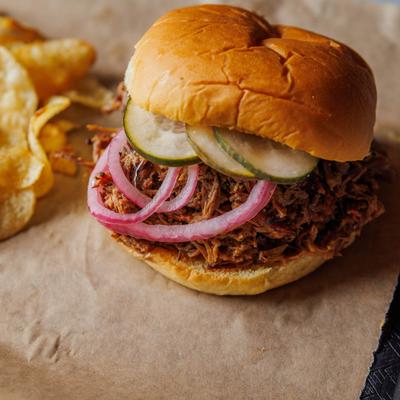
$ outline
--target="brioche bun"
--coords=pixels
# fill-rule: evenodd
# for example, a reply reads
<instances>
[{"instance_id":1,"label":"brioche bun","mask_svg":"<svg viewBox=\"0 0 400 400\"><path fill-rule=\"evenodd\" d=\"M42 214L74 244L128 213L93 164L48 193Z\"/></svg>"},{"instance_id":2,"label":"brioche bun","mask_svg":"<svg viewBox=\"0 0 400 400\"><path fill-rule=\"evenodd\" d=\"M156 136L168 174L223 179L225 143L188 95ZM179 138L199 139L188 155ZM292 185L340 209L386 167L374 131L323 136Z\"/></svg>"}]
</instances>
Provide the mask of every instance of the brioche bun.
<instances>
[{"instance_id":1,"label":"brioche bun","mask_svg":"<svg viewBox=\"0 0 400 400\"><path fill-rule=\"evenodd\" d=\"M376 89L372 72L364 60L355 52L343 44L323 36L298 28L283 25L273 26L257 15L243 9L224 5L202 5L170 11L162 17L148 30L137 44L135 53L128 66L125 78L126 87L133 102L147 110L192 125L222 126L265 137L328 160L347 161L362 159L367 155L372 140L376 103Z\"/></svg>"},{"instance_id":2,"label":"brioche bun","mask_svg":"<svg viewBox=\"0 0 400 400\"><path fill-rule=\"evenodd\" d=\"M144 261L155 270L170 279L186 287L202 292L219 295L255 295L300 279L315 270L331 257L326 253L305 253L281 265L267 266L257 265L257 267L249 269L244 269L232 267L223 269L219 268L209 268L199 261L186 261L180 258L176 250L157 247L145 254L137 250L128 237L121 235L112 236L129 251L133 256Z\"/></svg>"}]
</instances>

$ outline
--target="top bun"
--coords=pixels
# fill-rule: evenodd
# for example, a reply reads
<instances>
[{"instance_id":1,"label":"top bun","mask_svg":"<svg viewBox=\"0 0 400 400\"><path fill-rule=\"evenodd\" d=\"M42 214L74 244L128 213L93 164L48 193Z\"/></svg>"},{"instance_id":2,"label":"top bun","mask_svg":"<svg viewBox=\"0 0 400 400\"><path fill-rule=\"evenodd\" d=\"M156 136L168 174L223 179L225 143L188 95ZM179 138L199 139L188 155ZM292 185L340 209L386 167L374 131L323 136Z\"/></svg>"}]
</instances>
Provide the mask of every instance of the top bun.
<instances>
[{"instance_id":1,"label":"top bun","mask_svg":"<svg viewBox=\"0 0 400 400\"><path fill-rule=\"evenodd\" d=\"M222 5L202 5L170 11L162 17L148 30L137 44L135 53L128 66L125 78L126 86L133 102L147 110L192 125L222 126L269 138L293 148L305 151L319 158L338 161L348 161L362 159L368 154L375 120L376 89L372 72L364 60L350 48L329 38L298 28L281 25L273 26L255 14L240 8Z\"/></svg>"}]
</instances>

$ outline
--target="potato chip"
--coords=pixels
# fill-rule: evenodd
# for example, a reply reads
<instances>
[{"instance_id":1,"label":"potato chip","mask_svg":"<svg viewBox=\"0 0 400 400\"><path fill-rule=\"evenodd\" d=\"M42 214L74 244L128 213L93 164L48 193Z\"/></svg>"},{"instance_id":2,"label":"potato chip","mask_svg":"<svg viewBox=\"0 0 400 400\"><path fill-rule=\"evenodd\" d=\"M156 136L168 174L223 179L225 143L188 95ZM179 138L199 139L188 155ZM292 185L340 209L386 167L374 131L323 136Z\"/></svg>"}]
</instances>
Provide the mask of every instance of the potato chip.
<instances>
[{"instance_id":1,"label":"potato chip","mask_svg":"<svg viewBox=\"0 0 400 400\"><path fill-rule=\"evenodd\" d=\"M36 201L34 192L32 188L14 192L5 196L1 193L0 198L0 241L15 234L23 228L28 222L32 216L34 211Z\"/></svg>"},{"instance_id":2,"label":"potato chip","mask_svg":"<svg viewBox=\"0 0 400 400\"><path fill-rule=\"evenodd\" d=\"M66 133L53 123L49 121L43 128L40 133L39 138L40 143L45 152L48 153L54 151L58 151L65 147L67 143Z\"/></svg>"},{"instance_id":3,"label":"potato chip","mask_svg":"<svg viewBox=\"0 0 400 400\"><path fill-rule=\"evenodd\" d=\"M71 99L72 102L80 104L91 108L98 109L103 109L109 107L113 104L114 100L114 96L113 92L108 89L101 84L99 82L96 78L92 76L88 76L81 80L77 87L64 93L64 95Z\"/></svg>"},{"instance_id":4,"label":"potato chip","mask_svg":"<svg viewBox=\"0 0 400 400\"><path fill-rule=\"evenodd\" d=\"M60 39L12 46L11 50L15 57L27 70L33 82L40 99L46 99L53 95L69 90L76 85L79 81L88 71L95 59L95 49L88 43L79 39Z\"/></svg>"},{"instance_id":5,"label":"potato chip","mask_svg":"<svg viewBox=\"0 0 400 400\"><path fill-rule=\"evenodd\" d=\"M13 145L20 144L22 138L26 137L26 133L30 119L38 105L38 100L30 79L26 71L15 59L8 49L0 46L0 145L7 144Z\"/></svg>"},{"instance_id":6,"label":"potato chip","mask_svg":"<svg viewBox=\"0 0 400 400\"><path fill-rule=\"evenodd\" d=\"M11 191L17 189L22 189L30 186L39 179L43 166L41 162L30 154L28 146L26 132L28 131L29 121L35 110L38 102L36 94L28 75L25 71L6 48L0 46L0 185L1 191Z\"/></svg>"},{"instance_id":7,"label":"potato chip","mask_svg":"<svg viewBox=\"0 0 400 400\"><path fill-rule=\"evenodd\" d=\"M66 133L78 127L78 125L69 120L62 119L54 121L48 122L41 130L39 136L39 140L42 146L46 153L54 151L59 151L63 149L67 144L67 140Z\"/></svg>"},{"instance_id":8,"label":"potato chip","mask_svg":"<svg viewBox=\"0 0 400 400\"><path fill-rule=\"evenodd\" d=\"M2 146L0 149L0 191L10 191L16 189L23 189L33 185L39 179L43 169L43 163L30 153L27 147L19 146Z\"/></svg>"},{"instance_id":9,"label":"potato chip","mask_svg":"<svg viewBox=\"0 0 400 400\"><path fill-rule=\"evenodd\" d=\"M78 124L70 120L66 119L58 119L50 123L53 125L59 129L59 130L64 132L67 133L73 130L78 128L79 126ZM42 135L43 133L43 129L41 133Z\"/></svg>"},{"instance_id":10,"label":"potato chip","mask_svg":"<svg viewBox=\"0 0 400 400\"><path fill-rule=\"evenodd\" d=\"M9 46L15 43L30 43L30 42L43 40L42 36L37 30L23 25L11 18L6 16L0 16L0 45L5 46Z\"/></svg>"},{"instance_id":11,"label":"potato chip","mask_svg":"<svg viewBox=\"0 0 400 400\"><path fill-rule=\"evenodd\" d=\"M55 96L50 98L46 105L36 111L30 122L28 138L31 150L38 159L43 162L44 166L41 176L34 186L36 196L40 197L47 193L50 190L54 183L54 178L48 158L40 143L39 138L40 133L45 124L55 116L63 111L70 106L70 101L68 98L61 96Z\"/></svg>"},{"instance_id":12,"label":"potato chip","mask_svg":"<svg viewBox=\"0 0 400 400\"><path fill-rule=\"evenodd\" d=\"M62 152L53 152L49 154L49 158L53 171L66 175L73 176L77 173L77 164L75 160L71 158L66 154Z\"/></svg>"}]
</instances>

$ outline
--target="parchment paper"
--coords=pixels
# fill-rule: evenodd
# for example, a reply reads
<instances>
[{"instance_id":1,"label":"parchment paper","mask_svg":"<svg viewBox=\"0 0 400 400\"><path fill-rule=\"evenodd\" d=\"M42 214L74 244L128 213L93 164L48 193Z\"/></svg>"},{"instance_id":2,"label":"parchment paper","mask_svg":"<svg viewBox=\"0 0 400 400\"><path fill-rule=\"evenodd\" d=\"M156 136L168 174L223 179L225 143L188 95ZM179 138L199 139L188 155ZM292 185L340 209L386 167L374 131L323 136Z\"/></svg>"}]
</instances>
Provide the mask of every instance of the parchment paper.
<instances>
[{"instance_id":1,"label":"parchment paper","mask_svg":"<svg viewBox=\"0 0 400 400\"><path fill-rule=\"evenodd\" d=\"M11 239L0 243L0 399L275 399L356 399L361 391L400 266L400 209L399 205L400 179L383 190L387 212L382 218L368 226L360 239L338 259L332 261L305 279L256 297L244 298L222 298L193 292L167 280L133 258L109 238L109 234L87 214L85 202L86 176L71 178L58 176L56 186L49 196L39 202L37 214L28 229ZM398 70L400 63L400 10L392 5L379 6L365 1L260 1L236 2L265 14L270 21L299 25L330 35L355 47L372 64L379 88L379 119L382 124L399 125L400 87ZM81 36L93 42L100 50L96 71L110 81L121 77L135 42L152 21L169 8L190 3L182 1L76 0L67 2L59 0L0 0L0 9L38 27L51 36ZM82 133L73 135L73 143L83 151L89 152ZM390 148L396 167L400 172L400 148L392 144ZM93 122L97 117L84 109L77 113L82 122ZM101 120L109 125L120 125L120 114Z\"/></svg>"}]
</instances>

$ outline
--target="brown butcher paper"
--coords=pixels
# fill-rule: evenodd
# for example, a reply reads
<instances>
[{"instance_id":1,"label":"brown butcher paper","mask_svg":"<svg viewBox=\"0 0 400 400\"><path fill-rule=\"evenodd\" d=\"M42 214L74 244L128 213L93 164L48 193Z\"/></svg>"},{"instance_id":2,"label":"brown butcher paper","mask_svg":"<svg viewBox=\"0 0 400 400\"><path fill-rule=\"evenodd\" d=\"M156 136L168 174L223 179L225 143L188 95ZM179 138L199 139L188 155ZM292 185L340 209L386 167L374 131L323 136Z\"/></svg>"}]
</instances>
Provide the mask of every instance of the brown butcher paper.
<instances>
[{"instance_id":1,"label":"brown butcher paper","mask_svg":"<svg viewBox=\"0 0 400 400\"><path fill-rule=\"evenodd\" d=\"M28 228L16 236L0 243L0 399L37 400L62 399L256 399L291 400L328 399L353 400L359 397L378 340L380 329L400 268L400 180L398 174L393 185L385 185L382 191L387 213L367 226L362 236L339 258L329 262L311 275L297 282L256 297L220 297L194 292L169 281L135 259L109 237L109 233L88 215L85 197L87 173L74 178L58 176L56 185L49 195L39 201L36 215ZM393 138L389 148L396 170L400 173L400 149L393 128L399 127L400 85L398 70L400 63L400 10L395 5L343 0L261 1L235 1L266 16L271 22L297 25L332 36L356 48L371 65L375 73L379 92L378 121L386 139ZM187 1L137 0L34 0L0 0L0 9L54 37L80 36L94 43L99 51L95 72L107 82L114 83L121 79L135 42L150 24L169 8L195 3ZM112 126L121 125L121 114L100 118L91 112L81 109L74 112L80 123L99 122ZM83 131L72 135L73 144L84 154L91 152Z\"/></svg>"}]
</instances>

